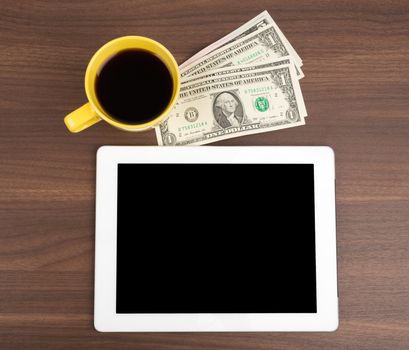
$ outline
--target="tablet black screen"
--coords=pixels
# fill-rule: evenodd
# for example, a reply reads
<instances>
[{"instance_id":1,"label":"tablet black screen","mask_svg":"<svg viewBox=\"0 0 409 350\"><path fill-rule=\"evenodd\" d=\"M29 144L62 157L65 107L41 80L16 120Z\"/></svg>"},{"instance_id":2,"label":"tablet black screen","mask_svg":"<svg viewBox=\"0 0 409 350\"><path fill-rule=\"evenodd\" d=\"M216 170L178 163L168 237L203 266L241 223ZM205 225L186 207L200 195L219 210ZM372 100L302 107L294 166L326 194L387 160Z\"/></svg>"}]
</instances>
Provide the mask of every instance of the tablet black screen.
<instances>
[{"instance_id":1,"label":"tablet black screen","mask_svg":"<svg viewBox=\"0 0 409 350\"><path fill-rule=\"evenodd\" d=\"M117 268L116 313L313 313L317 312L316 293L314 195L314 168L311 164L118 164L117 246Z\"/></svg>"}]
</instances>

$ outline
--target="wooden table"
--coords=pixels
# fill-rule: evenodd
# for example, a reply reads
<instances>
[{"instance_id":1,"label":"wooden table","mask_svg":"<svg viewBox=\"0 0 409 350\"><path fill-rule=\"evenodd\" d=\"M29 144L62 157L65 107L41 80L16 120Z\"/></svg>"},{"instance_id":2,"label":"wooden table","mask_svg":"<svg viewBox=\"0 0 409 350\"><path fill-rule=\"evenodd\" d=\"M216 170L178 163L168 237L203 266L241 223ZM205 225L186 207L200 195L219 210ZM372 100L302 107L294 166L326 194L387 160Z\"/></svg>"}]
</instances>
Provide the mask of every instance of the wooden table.
<instances>
[{"instance_id":1,"label":"wooden table","mask_svg":"<svg viewBox=\"0 0 409 350\"><path fill-rule=\"evenodd\" d=\"M123 1L54 1L2 0L0 6L0 326L0 349L245 349L409 349L409 29L409 1L263 1ZM180 63L200 49L244 23L265 9L269 11L303 59L306 78L301 83L309 115L306 126L234 139L217 143L221 145L329 145L335 150L337 181L337 231L340 302L340 327L336 333L100 334L93 329L95 153L99 145L156 145L154 132L138 134L122 132L101 123L79 134L67 133L62 117L85 102L83 76L88 61L95 50L110 39L129 34L149 36L165 44Z\"/></svg>"}]
</instances>

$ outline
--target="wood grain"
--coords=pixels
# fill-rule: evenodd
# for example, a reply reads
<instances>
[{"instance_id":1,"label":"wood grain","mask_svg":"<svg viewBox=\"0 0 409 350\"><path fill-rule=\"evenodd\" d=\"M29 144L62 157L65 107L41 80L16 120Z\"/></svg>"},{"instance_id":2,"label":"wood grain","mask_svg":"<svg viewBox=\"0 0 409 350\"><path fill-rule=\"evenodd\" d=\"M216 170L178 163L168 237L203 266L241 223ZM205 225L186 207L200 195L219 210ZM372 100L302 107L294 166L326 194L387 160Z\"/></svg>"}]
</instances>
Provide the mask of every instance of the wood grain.
<instances>
[{"instance_id":1,"label":"wood grain","mask_svg":"<svg viewBox=\"0 0 409 350\"><path fill-rule=\"evenodd\" d=\"M0 6L0 288L0 349L236 349L409 349L409 161L409 1L317 1L229 1L225 0L177 1L80 1L64 0L54 1L2 0ZM129 34L145 35L166 44L180 63L203 47L234 29L267 8L303 59L306 78L301 83L309 115L306 126L228 140L218 145L328 145L334 148L336 156L337 188L338 261L340 298L340 327L336 333L100 334L93 329L93 295L95 152L100 145L154 145L154 133L132 134L119 131L101 123L77 135L68 134L63 123L64 115L84 102L83 77L88 60L97 48L112 38Z\"/></svg>"}]
</instances>

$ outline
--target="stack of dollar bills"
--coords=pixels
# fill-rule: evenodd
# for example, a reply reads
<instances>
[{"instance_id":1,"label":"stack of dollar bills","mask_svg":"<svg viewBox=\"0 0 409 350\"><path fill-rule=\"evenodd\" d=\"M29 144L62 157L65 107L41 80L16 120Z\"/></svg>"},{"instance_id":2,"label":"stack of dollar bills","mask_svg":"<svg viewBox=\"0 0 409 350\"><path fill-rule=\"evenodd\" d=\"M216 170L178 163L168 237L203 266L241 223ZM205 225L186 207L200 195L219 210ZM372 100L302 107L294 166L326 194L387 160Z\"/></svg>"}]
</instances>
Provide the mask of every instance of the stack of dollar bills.
<instances>
[{"instance_id":1,"label":"stack of dollar bills","mask_svg":"<svg viewBox=\"0 0 409 350\"><path fill-rule=\"evenodd\" d=\"M300 87L299 81L303 76L301 59L267 11L265 11L242 26L194 55L180 66L181 86L178 102L165 121L155 129L159 145L200 145L234 137L293 127L305 124L306 111Z\"/></svg>"}]
</instances>

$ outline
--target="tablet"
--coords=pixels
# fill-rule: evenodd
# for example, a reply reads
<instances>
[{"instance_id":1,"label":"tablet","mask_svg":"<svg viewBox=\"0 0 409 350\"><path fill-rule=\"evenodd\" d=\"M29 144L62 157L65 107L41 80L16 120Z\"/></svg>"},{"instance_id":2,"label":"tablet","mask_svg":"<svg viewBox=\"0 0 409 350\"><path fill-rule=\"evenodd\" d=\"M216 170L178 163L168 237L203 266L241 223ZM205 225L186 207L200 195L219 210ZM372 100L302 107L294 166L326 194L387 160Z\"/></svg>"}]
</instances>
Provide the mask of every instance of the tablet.
<instances>
[{"instance_id":1,"label":"tablet","mask_svg":"<svg viewBox=\"0 0 409 350\"><path fill-rule=\"evenodd\" d=\"M333 151L327 147L173 147L103 146L97 151L95 290L94 324L97 331L156 331L160 332L187 331L334 331L338 324L335 213L335 179Z\"/></svg>"}]
</instances>

